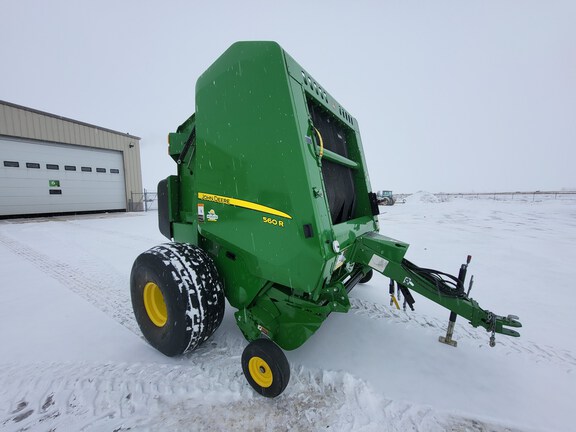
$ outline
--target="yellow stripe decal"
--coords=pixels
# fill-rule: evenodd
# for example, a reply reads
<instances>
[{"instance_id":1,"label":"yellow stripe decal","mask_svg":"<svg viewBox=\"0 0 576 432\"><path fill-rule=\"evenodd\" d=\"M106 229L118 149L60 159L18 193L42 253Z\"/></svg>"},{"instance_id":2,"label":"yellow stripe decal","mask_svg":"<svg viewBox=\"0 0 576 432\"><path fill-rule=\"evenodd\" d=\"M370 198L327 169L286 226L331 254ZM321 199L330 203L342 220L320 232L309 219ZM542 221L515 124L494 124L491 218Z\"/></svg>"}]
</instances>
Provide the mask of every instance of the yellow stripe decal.
<instances>
[{"instance_id":1,"label":"yellow stripe decal","mask_svg":"<svg viewBox=\"0 0 576 432\"><path fill-rule=\"evenodd\" d=\"M286 213L272 208L255 203L243 200L211 194L203 193L199 192L198 197L200 200L213 202L228 205L245 208L281 217L289 219L292 219L292 217Z\"/></svg>"}]
</instances>

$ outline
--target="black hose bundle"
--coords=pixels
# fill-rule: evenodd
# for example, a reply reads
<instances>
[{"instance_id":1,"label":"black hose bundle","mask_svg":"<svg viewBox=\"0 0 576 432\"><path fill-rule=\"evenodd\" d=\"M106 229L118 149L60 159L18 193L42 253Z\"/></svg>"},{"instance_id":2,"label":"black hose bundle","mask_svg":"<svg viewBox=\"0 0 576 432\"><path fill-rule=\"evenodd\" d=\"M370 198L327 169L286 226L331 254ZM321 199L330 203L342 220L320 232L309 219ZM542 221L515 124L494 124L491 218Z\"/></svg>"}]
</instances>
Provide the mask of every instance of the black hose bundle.
<instances>
[{"instance_id":1,"label":"black hose bundle","mask_svg":"<svg viewBox=\"0 0 576 432\"><path fill-rule=\"evenodd\" d=\"M465 292L463 284L457 277L437 270L418 267L418 266L405 259L402 260L402 265L404 269L417 275L434 285L439 292L447 296L461 298L466 298L467 296Z\"/></svg>"}]
</instances>

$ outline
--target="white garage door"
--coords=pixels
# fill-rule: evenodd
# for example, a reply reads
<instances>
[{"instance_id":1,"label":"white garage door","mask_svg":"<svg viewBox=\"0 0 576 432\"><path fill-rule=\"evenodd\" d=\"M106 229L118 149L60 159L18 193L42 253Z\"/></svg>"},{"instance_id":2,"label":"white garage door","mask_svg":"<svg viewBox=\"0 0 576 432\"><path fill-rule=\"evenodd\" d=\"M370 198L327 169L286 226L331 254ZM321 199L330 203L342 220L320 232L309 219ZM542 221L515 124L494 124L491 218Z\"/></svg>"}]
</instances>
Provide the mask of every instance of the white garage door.
<instances>
[{"instance_id":1,"label":"white garage door","mask_svg":"<svg viewBox=\"0 0 576 432\"><path fill-rule=\"evenodd\" d=\"M10 215L111 210L126 210L126 202L123 157L120 151L90 148L78 146L0 138L0 216Z\"/></svg>"}]
</instances>

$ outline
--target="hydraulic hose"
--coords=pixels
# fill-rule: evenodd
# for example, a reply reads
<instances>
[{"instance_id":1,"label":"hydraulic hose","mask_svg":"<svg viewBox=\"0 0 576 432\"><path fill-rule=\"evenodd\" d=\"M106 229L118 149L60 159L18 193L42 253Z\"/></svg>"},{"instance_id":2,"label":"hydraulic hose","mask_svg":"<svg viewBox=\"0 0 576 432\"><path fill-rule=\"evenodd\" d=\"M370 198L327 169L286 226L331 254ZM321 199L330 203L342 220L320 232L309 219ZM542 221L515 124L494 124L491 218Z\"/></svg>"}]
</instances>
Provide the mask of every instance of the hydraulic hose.
<instances>
[{"instance_id":1,"label":"hydraulic hose","mask_svg":"<svg viewBox=\"0 0 576 432\"><path fill-rule=\"evenodd\" d=\"M319 140L320 148L319 153L319 157L321 158L323 157L324 149L323 139L321 134L319 130L315 127L313 126L316 133L317 133Z\"/></svg>"},{"instance_id":2,"label":"hydraulic hose","mask_svg":"<svg viewBox=\"0 0 576 432\"><path fill-rule=\"evenodd\" d=\"M435 286L439 292L446 296L460 298L467 298L462 282L457 277L437 270L418 267L418 266L403 258L402 262L402 266L405 270L413 273L421 277Z\"/></svg>"}]
</instances>

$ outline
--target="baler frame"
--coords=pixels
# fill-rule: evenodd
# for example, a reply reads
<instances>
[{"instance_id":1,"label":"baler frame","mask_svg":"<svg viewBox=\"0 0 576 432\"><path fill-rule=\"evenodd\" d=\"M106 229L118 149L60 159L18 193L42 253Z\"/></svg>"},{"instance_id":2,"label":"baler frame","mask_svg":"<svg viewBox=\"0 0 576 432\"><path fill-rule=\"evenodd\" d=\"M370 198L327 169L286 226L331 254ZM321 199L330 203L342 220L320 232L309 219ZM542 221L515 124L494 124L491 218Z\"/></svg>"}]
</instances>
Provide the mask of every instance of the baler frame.
<instances>
[{"instance_id":1,"label":"baler frame","mask_svg":"<svg viewBox=\"0 0 576 432\"><path fill-rule=\"evenodd\" d=\"M282 393L289 379L289 369L282 350L296 349L309 339L332 312L347 312L350 308L348 293L357 283L366 282L374 269L392 280L408 297L411 289L469 320L472 326L511 336L520 335L507 327L521 327L515 316L501 317L483 309L463 291L465 272L456 277L417 267L404 258L408 244L378 234L379 227L377 198L371 190L357 121L313 77L274 42L240 42L233 45L196 81L196 111L169 138L169 154L177 164L178 174L159 182L159 231L180 246L159 248L136 259L132 274L132 301L140 327L152 345L171 356L184 344L180 339L191 338L190 347L208 338L223 318L223 294L234 309L236 322L249 343L241 361L248 381L261 394L272 397ZM170 329L171 319L186 321L185 328ZM188 299L186 313L179 306L182 294ZM150 326L150 316L163 325ZM163 271L178 274L173 278L164 276Z\"/></svg>"}]
</instances>

